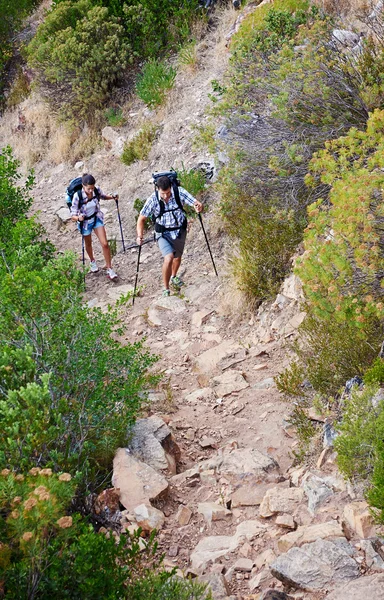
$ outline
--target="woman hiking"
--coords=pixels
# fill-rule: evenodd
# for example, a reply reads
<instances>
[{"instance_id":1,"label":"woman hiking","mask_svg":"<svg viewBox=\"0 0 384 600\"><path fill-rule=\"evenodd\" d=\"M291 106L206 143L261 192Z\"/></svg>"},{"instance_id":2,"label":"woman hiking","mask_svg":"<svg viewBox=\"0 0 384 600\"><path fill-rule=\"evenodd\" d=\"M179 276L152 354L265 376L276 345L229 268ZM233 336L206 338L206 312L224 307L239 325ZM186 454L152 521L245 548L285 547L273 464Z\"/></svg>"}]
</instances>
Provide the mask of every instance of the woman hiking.
<instances>
[{"instance_id":1,"label":"woman hiking","mask_svg":"<svg viewBox=\"0 0 384 600\"><path fill-rule=\"evenodd\" d=\"M112 268L110 250L107 239L104 224L104 216L100 208L100 199L114 199L118 200L118 195L105 195L100 188L95 186L95 178L90 174L84 174L82 177L82 189L74 194L71 209L72 220L77 222L78 229L84 239L86 251L90 260L90 271L95 274L99 270L93 253L92 242L92 230L95 233L101 245L106 265L108 279L115 280L118 276Z\"/></svg>"}]
</instances>

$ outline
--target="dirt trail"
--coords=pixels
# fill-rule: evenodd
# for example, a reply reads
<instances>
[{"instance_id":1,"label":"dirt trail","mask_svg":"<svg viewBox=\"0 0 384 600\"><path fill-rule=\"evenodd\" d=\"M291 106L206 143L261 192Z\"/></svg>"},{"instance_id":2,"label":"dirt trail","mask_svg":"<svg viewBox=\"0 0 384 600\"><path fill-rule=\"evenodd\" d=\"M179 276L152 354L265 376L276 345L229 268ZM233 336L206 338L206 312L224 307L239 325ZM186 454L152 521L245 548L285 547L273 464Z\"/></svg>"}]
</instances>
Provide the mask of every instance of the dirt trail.
<instances>
[{"instance_id":1,"label":"dirt trail","mask_svg":"<svg viewBox=\"0 0 384 600\"><path fill-rule=\"evenodd\" d=\"M287 311L282 296L270 313L258 316L245 315L242 319L234 312L224 310L232 301L226 272L226 238L217 229L216 218L212 210L204 218L219 274L215 276L198 220L193 222L188 237L180 274L186 283L181 292L166 299L161 298L161 254L153 242L142 247L139 283L141 291L133 306L127 304L123 316L126 326L125 340L131 342L145 337L148 348L159 356L157 367L165 373L160 388L152 391L150 413L161 414L168 423L181 450L180 473L216 454L222 447L254 448L273 457L284 474L289 467L295 440L286 433L283 424L287 408L280 398L273 379L289 362L284 348L285 336L293 334L295 326L286 331L286 323L299 312L298 300L289 301ZM127 245L135 239L133 201L136 197L145 198L152 192L151 173L169 168L192 167L202 160L212 159L209 154L196 152L192 147L193 127L206 123L205 108L210 105L211 80L220 80L228 64L229 53L225 46L225 36L237 17L235 11L227 10L220 27L210 33L199 48L199 70L180 72L166 110L155 116L138 103L132 105L127 125L118 132L128 138L149 118L156 118L159 125L159 135L147 161L140 161L126 168L108 144L78 166L77 171L66 163L54 164L47 159L35 166L34 210L40 211L39 217L59 251L71 249L81 255L81 242L74 223L56 221L55 213L63 204L65 188L71 178L84 171L92 172L106 192L115 191L120 194L120 208ZM161 507L166 517L165 526L159 536L161 546L168 555L168 564L188 568L191 551L205 535L232 534L236 526L246 520L258 518L258 506L249 506L233 509L231 519L208 524L195 510L198 503L208 501L222 504L231 485L224 476L217 481L208 478L202 486L181 487L172 484L169 499ZM109 282L103 270L86 276L86 300L90 306L105 307L133 288L137 263L137 248L123 253L120 243L113 264L120 277L116 282ZM113 200L105 203L107 236L121 238ZM191 507L194 515L187 526L181 528L175 516L180 504ZM236 579L231 585L240 598L249 596L248 582ZM28 134L28 130L14 135L15 147L21 147ZM0 126L0 143L8 136L10 125L3 122ZM96 258L102 266L100 247L95 241ZM273 316L277 317L280 329L269 327ZM176 544L179 548L175 558L170 551ZM271 524L270 537L276 536L276 528Z\"/></svg>"}]
</instances>

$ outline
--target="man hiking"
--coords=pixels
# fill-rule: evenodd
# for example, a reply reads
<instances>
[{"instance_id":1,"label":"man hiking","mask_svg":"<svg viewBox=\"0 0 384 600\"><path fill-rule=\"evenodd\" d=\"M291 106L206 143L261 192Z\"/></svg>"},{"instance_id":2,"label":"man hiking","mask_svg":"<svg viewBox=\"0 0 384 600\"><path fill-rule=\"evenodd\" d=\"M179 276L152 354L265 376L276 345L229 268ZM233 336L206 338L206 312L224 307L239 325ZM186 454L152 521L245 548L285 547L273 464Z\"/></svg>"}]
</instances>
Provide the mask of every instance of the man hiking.
<instances>
[{"instance_id":1,"label":"man hiking","mask_svg":"<svg viewBox=\"0 0 384 600\"><path fill-rule=\"evenodd\" d=\"M163 296L170 296L170 284L179 289L184 283L177 275L180 265L186 239L187 229L187 221L183 207L184 203L194 207L199 214L203 209L203 204L190 195L182 186L178 188L179 202L175 195L170 178L165 175L159 177L156 181L157 190L147 199L139 215L137 223L137 244L142 245L145 222L148 217L153 217L155 221L155 236L164 259L162 270L162 275L164 286Z\"/></svg>"},{"instance_id":2,"label":"man hiking","mask_svg":"<svg viewBox=\"0 0 384 600\"><path fill-rule=\"evenodd\" d=\"M92 243L92 231L94 231L101 245L106 265L107 273L107 277L112 280L116 279L118 276L112 268L111 259L111 255L104 225L104 216L100 208L100 199L118 199L118 196L104 194L100 188L95 186L95 180L93 176L89 174L84 174L81 181L82 185L82 189L74 194L71 209L72 220L76 221L78 229L83 237L86 251L90 260L90 271L95 274L99 269L94 257Z\"/></svg>"}]
</instances>

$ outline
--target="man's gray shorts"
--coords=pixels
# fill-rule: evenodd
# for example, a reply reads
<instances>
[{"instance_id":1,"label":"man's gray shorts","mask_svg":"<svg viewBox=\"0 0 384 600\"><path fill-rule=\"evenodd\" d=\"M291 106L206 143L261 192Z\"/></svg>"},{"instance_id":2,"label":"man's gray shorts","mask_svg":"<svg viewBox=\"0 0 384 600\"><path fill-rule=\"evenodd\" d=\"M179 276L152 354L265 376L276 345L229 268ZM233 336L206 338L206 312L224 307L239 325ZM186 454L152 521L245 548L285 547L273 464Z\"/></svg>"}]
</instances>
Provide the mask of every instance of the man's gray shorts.
<instances>
[{"instance_id":1,"label":"man's gray shorts","mask_svg":"<svg viewBox=\"0 0 384 600\"><path fill-rule=\"evenodd\" d=\"M183 229L180 233L180 237L173 239L165 233L162 234L157 237L157 241L158 245L163 257L173 253L174 258L180 258L183 253L185 244L187 231Z\"/></svg>"}]
</instances>

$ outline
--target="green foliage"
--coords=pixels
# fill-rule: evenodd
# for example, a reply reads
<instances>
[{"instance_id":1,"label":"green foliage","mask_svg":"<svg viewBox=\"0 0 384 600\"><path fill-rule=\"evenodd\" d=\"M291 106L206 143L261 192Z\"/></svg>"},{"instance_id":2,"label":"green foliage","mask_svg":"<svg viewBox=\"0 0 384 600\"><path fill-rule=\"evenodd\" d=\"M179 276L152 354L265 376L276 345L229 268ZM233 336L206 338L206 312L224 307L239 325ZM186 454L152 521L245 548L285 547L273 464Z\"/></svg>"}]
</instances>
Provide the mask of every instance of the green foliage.
<instances>
[{"instance_id":1,"label":"green foliage","mask_svg":"<svg viewBox=\"0 0 384 600\"><path fill-rule=\"evenodd\" d=\"M226 76L222 101L217 102L213 113L226 116L227 131L223 149L230 155L230 164L222 174L220 191L222 196L221 211L227 230L234 239L233 272L240 286L251 297L262 298L274 293L284 275L290 267L290 260L296 246L302 237L307 218L306 206L319 198L328 199L329 183L318 176L313 187L305 188L305 178L313 152L319 150L335 131L345 133L352 127L364 127L371 105L364 100L368 84L359 72L356 63L334 44L329 43L334 25L306 2L293 2L289 0L279 0L272 5L265 5L246 18L232 42L231 68ZM380 85L381 75L371 66L371 82ZM241 272L248 269L249 275L244 279ZM230 152L225 146L226 137Z\"/></svg>"},{"instance_id":2,"label":"green foliage","mask_svg":"<svg viewBox=\"0 0 384 600\"><path fill-rule=\"evenodd\" d=\"M315 389L325 393L335 393L346 380L355 375L363 375L377 355L384 335L383 318L383 289L384 261L381 249L383 242L382 222L383 218L382 190L384 179L382 171L384 111L375 111L370 117L365 132L352 127L347 136L326 143L326 149L315 154L311 164L311 172L307 179L308 185L326 184L330 190L327 201L319 199L308 208L309 223L304 235L304 253L297 261L296 271L303 283L305 295L308 301L307 310L308 316L301 327L301 341L296 350L305 373ZM381 372L378 364L371 374ZM368 372L368 382L373 381Z\"/></svg>"},{"instance_id":3,"label":"green foliage","mask_svg":"<svg viewBox=\"0 0 384 600\"><path fill-rule=\"evenodd\" d=\"M125 143L121 159L124 164L129 165L138 160L145 160L147 159L157 134L158 129L156 125L145 125L131 141Z\"/></svg>"},{"instance_id":4,"label":"green foliage","mask_svg":"<svg viewBox=\"0 0 384 600\"><path fill-rule=\"evenodd\" d=\"M178 170L178 177L180 181L181 186L187 190L191 195L197 198L204 192L206 185L206 180L205 173L201 169L195 168L190 169L186 169L183 163L182 169Z\"/></svg>"},{"instance_id":5,"label":"green foliage","mask_svg":"<svg viewBox=\"0 0 384 600\"><path fill-rule=\"evenodd\" d=\"M109 126L116 127L122 127L125 123L126 121L122 113L122 109L120 108L116 108L110 107L112 108L108 108L105 112L105 116Z\"/></svg>"},{"instance_id":6,"label":"green foliage","mask_svg":"<svg viewBox=\"0 0 384 600\"><path fill-rule=\"evenodd\" d=\"M197 65L198 60L197 57L197 48L196 41L194 40L186 44L179 50L178 57L178 62L180 66L187 67L194 69Z\"/></svg>"},{"instance_id":7,"label":"green foliage","mask_svg":"<svg viewBox=\"0 0 384 600\"><path fill-rule=\"evenodd\" d=\"M210 600L204 585L177 579L173 573L163 570L153 533L144 546L139 531L132 536L122 535L119 540L109 532L105 535L96 533L79 514L67 515L74 490L74 483L69 473L53 474L51 469L33 468L27 475L17 474L5 469L0 474L0 509L3 517L0 526L0 574L7 598L14 600L21 598L47 598L92 600L98 596L111 600L121 599L136 600L143 598L158 600L165 597L170 600Z\"/></svg>"},{"instance_id":8,"label":"green foliage","mask_svg":"<svg viewBox=\"0 0 384 600\"><path fill-rule=\"evenodd\" d=\"M189 38L191 25L197 18L197 0L172 4L165 0L129 0L122 2L115 0L56 0L27 49L29 63L34 69L45 96L64 119L75 121L79 119L92 123L96 112L103 108L115 88L129 72L130 67L136 70L138 61L149 59L150 65L155 64L155 75L150 73L150 66L144 70L144 82L138 85L150 107L163 103L165 89L172 87L175 74L173 69L167 69L157 58L175 48Z\"/></svg>"},{"instance_id":9,"label":"green foliage","mask_svg":"<svg viewBox=\"0 0 384 600\"><path fill-rule=\"evenodd\" d=\"M81 275L71 254L55 258L52 246L43 239L41 229L24 216L30 205L26 189L17 187L17 164L8 148L2 155L2 176L0 192L0 211L6 232L0 227L0 237L3 246L0 263L0 347L0 370L3 375L0 388L1 466L27 468L43 465L72 472L81 471L83 483L95 487L108 470L115 449L126 441L127 428L133 421L145 397L143 390L152 380L145 372L155 359L139 343L121 346L116 337L122 333L117 308L106 313L84 306L81 295Z\"/></svg>"},{"instance_id":10,"label":"green foliage","mask_svg":"<svg viewBox=\"0 0 384 600\"><path fill-rule=\"evenodd\" d=\"M372 507L378 509L377 517L384 524L384 472L383 468L384 460L384 405L382 401L376 408L372 403L372 398L377 388L368 387L362 392L352 392L351 398L347 400L343 410L343 419L339 427L341 435L335 439L335 447L338 453L338 466L345 476L353 480L366 483L366 497Z\"/></svg>"},{"instance_id":11,"label":"green foliage","mask_svg":"<svg viewBox=\"0 0 384 600\"><path fill-rule=\"evenodd\" d=\"M141 74L137 79L136 88L137 95L150 108L154 108L161 105L165 102L166 92L173 87L176 75L176 69L157 59L152 59L145 64Z\"/></svg>"},{"instance_id":12,"label":"green foliage","mask_svg":"<svg viewBox=\"0 0 384 600\"><path fill-rule=\"evenodd\" d=\"M39 0L18 0L16 3L8 0L0 0L0 76L0 99L3 99L2 95L4 87L5 79L4 75L6 70L7 65L13 53L13 47L14 43L12 39L21 26L25 18L39 2Z\"/></svg>"},{"instance_id":13,"label":"green foliage","mask_svg":"<svg viewBox=\"0 0 384 600\"><path fill-rule=\"evenodd\" d=\"M9 234L20 218L28 211L32 204L32 198L28 196L29 190L32 188L34 181L31 173L28 178L23 188L16 186L21 177L18 171L19 163L12 157L11 147L5 147L0 154L0 196L1 200L0 209L0 245L3 246L9 238Z\"/></svg>"},{"instance_id":14,"label":"green foliage","mask_svg":"<svg viewBox=\"0 0 384 600\"><path fill-rule=\"evenodd\" d=\"M378 384L380 385L384 383L384 360L378 356L369 369L365 372L364 377L364 381L365 385L373 385Z\"/></svg>"},{"instance_id":15,"label":"green foliage","mask_svg":"<svg viewBox=\"0 0 384 600\"><path fill-rule=\"evenodd\" d=\"M67 118L72 117L86 119L97 109L101 108L113 89L118 83L122 74L132 59L131 48L124 35L124 28L113 15L109 15L107 7L93 6L91 0L78 0L74 2L63 2L49 12L27 48L29 63L37 72L51 102Z\"/></svg>"}]
</instances>

